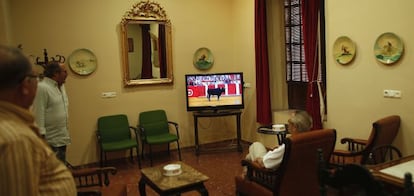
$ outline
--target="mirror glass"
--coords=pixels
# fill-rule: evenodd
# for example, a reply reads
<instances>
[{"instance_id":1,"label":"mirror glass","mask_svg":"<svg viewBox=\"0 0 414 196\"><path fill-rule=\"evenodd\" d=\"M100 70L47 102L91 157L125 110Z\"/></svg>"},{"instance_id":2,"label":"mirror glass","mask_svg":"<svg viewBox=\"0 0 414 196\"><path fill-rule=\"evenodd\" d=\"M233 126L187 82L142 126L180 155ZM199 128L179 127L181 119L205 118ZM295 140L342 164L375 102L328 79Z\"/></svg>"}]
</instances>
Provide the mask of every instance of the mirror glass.
<instances>
[{"instance_id":1,"label":"mirror glass","mask_svg":"<svg viewBox=\"0 0 414 196\"><path fill-rule=\"evenodd\" d=\"M171 24L167 17L165 12L161 6L155 2L143 1L133 5L131 10L127 11L123 17L121 23L122 51L124 74L124 82L125 86L147 85L156 84L169 84L173 82L173 72L171 44Z\"/></svg>"}]
</instances>

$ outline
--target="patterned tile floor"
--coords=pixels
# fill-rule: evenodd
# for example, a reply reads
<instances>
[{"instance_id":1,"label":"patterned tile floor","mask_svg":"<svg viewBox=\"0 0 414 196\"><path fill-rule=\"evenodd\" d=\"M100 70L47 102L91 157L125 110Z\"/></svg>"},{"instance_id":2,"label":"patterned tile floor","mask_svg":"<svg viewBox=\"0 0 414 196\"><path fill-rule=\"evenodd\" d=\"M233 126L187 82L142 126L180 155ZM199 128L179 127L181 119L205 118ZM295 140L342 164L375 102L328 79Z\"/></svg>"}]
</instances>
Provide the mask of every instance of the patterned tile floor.
<instances>
[{"instance_id":1,"label":"patterned tile floor","mask_svg":"<svg viewBox=\"0 0 414 196\"><path fill-rule=\"evenodd\" d=\"M240 164L240 160L244 158L248 150L247 144L243 144L243 153L235 151L228 151L203 153L198 156L196 156L193 148L182 149L182 161L208 176L209 180L205 184L210 196L226 196L235 195L235 189L234 176L242 174L242 167ZM109 166L113 166L117 168L118 171L116 175L111 176L109 187L103 187L103 196L139 195L138 190L138 184L140 177L140 172L136 161L132 162L128 159L122 159L109 163ZM178 160L178 154L174 149L169 156L167 153L158 153L157 157L154 157L154 165L167 164L171 161L175 161ZM159 195L148 186L147 185L146 190L148 196ZM150 166L149 159L147 158L141 162L143 168ZM183 193L182 196L188 196L199 195L199 193L195 191L190 191L192 192Z\"/></svg>"}]
</instances>

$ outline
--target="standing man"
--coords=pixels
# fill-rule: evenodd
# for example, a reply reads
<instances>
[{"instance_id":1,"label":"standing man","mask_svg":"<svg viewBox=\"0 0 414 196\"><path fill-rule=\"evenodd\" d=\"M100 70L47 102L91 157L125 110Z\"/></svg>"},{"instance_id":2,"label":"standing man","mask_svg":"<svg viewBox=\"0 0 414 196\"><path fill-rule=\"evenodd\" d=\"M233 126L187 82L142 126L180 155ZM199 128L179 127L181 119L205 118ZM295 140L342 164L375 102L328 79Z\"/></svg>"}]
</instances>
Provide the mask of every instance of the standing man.
<instances>
[{"instance_id":1,"label":"standing man","mask_svg":"<svg viewBox=\"0 0 414 196\"><path fill-rule=\"evenodd\" d=\"M70 136L68 130L68 98L66 93L64 84L67 76L67 71L65 65L57 62L51 62L45 66L44 73L44 78L38 85L37 93L34 102L33 109L35 116L36 122L39 127L41 136L43 136L61 161L66 164L66 147L70 142Z\"/></svg>"},{"instance_id":2,"label":"standing man","mask_svg":"<svg viewBox=\"0 0 414 196\"><path fill-rule=\"evenodd\" d=\"M29 109L32 104L36 93L39 77L35 74L29 61L22 53L19 49L0 45L0 195L26 196L31 195L51 195L76 196L76 188L74 180L68 168L58 160L56 156L50 148L40 136L38 128L34 125L34 116L30 113Z\"/></svg>"}]
</instances>

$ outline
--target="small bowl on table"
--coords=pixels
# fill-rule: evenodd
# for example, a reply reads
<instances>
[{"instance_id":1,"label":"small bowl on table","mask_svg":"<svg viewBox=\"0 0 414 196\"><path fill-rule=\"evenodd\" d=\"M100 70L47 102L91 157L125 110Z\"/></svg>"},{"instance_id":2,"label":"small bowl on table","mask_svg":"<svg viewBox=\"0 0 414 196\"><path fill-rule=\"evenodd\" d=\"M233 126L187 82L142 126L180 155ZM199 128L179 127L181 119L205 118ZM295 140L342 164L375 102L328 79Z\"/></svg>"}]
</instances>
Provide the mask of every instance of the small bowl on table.
<instances>
[{"instance_id":1,"label":"small bowl on table","mask_svg":"<svg viewBox=\"0 0 414 196\"><path fill-rule=\"evenodd\" d=\"M168 164L163 167L163 175L168 176L176 176L181 174L182 172L181 165L179 164Z\"/></svg>"}]
</instances>

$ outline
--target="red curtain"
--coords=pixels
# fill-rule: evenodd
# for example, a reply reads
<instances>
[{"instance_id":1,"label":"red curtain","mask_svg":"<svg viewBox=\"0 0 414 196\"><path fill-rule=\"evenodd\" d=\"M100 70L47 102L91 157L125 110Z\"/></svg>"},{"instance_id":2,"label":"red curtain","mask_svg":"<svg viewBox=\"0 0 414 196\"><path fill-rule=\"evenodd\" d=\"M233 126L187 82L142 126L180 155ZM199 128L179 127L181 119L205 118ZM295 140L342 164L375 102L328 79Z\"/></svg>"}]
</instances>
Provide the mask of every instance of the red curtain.
<instances>
[{"instance_id":1,"label":"red curtain","mask_svg":"<svg viewBox=\"0 0 414 196\"><path fill-rule=\"evenodd\" d=\"M153 78L152 73L151 51L151 39L150 34L149 32L150 28L149 24L141 24L142 36L142 64L141 79L149 79Z\"/></svg>"},{"instance_id":2,"label":"red curtain","mask_svg":"<svg viewBox=\"0 0 414 196\"><path fill-rule=\"evenodd\" d=\"M266 16L266 5L265 0L255 0L255 50L256 72L256 87L257 109L257 122L263 124L271 124L271 112L270 93L269 74L268 51L267 39Z\"/></svg>"},{"instance_id":3,"label":"red curtain","mask_svg":"<svg viewBox=\"0 0 414 196\"><path fill-rule=\"evenodd\" d=\"M318 17L320 4L320 0L302 0L302 14L304 41L305 59L308 76L309 80L307 92L306 105L306 109L308 113L312 116L313 120L313 129L322 129L322 124L320 110L320 102L317 83L318 81L318 70L319 66L318 57Z\"/></svg>"},{"instance_id":4,"label":"red curtain","mask_svg":"<svg viewBox=\"0 0 414 196\"><path fill-rule=\"evenodd\" d=\"M166 52L166 42L165 25L163 24L159 24L159 28L158 43L159 56L160 72L160 78L166 78L167 76L167 71Z\"/></svg>"}]
</instances>

